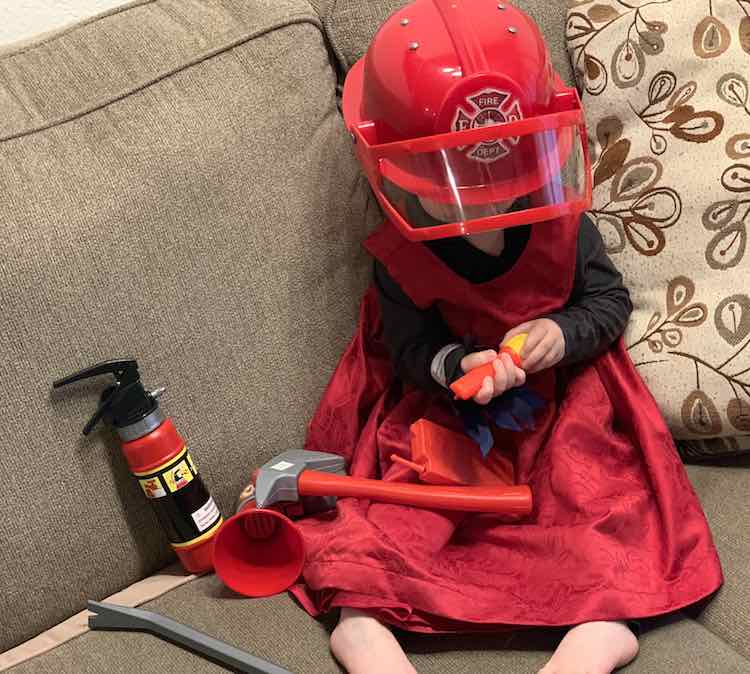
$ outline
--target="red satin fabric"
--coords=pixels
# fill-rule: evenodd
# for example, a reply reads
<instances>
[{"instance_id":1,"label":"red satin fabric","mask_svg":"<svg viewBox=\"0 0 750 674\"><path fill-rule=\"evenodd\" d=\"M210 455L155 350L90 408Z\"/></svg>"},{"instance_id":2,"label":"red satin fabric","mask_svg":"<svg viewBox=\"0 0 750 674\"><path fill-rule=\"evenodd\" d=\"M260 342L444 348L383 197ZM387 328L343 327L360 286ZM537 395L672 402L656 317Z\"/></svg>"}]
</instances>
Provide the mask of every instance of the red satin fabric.
<instances>
[{"instance_id":1,"label":"red satin fabric","mask_svg":"<svg viewBox=\"0 0 750 674\"><path fill-rule=\"evenodd\" d=\"M533 515L513 524L492 516L438 512L352 499L340 500L336 511L300 521L307 552L303 580L292 592L313 616L340 605L369 610L384 622L418 632L472 632L535 625L560 626L595 620L634 619L671 612L709 596L722 584L722 569L704 516L655 402L620 343L587 366L546 372L529 378L529 384L550 402L532 433L498 432L498 450L510 452L515 462L517 482L530 484L535 500ZM393 379L388 354L381 340L381 321L375 291L370 289L364 298L358 330L335 372L309 428L307 448L345 455L352 475L398 481L417 481L414 473L388 458L394 453L409 458L409 425L423 416L458 429L445 396L403 387ZM484 344L497 344L508 328L563 306L570 293L577 237L574 221L536 225L523 256L509 272L493 282L471 287L419 244L409 244L387 223L367 243L414 301L424 306L436 302L455 334L474 333Z\"/></svg>"}]
</instances>

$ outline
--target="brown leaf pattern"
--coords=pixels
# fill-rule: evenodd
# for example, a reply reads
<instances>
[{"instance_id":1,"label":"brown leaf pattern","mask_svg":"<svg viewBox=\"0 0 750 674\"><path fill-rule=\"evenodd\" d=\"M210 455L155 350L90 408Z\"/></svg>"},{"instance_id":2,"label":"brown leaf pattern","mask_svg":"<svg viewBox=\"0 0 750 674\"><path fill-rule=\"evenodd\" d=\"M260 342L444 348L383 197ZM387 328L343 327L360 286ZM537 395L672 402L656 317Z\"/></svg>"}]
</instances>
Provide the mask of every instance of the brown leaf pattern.
<instances>
[{"instance_id":1,"label":"brown leaf pattern","mask_svg":"<svg viewBox=\"0 0 750 674\"><path fill-rule=\"evenodd\" d=\"M625 89L637 86L645 72L646 58L662 54L665 49L664 35L670 30L666 21L650 20L644 15L643 6L635 6L616 0L616 6L598 2L590 3L573 0L566 25L565 35L575 74L580 87L589 95L598 96L605 91L610 80L619 88ZM617 46L611 58L609 72L602 58L592 52L595 46L607 45L607 39L598 40L600 36L609 36L611 27L625 18L630 18L625 38ZM661 4L668 4L673 0L661 0ZM589 4L585 12L578 9ZM656 3L646 2L644 6Z\"/></svg>"},{"instance_id":2,"label":"brown leaf pattern","mask_svg":"<svg viewBox=\"0 0 750 674\"><path fill-rule=\"evenodd\" d=\"M667 107L671 109L682 106L693 97L697 89L697 83L694 81L688 81L676 90L669 100Z\"/></svg>"},{"instance_id":3,"label":"brown leaf pattern","mask_svg":"<svg viewBox=\"0 0 750 674\"><path fill-rule=\"evenodd\" d=\"M601 234L608 254L613 255L620 253L625 249L627 242L621 219L617 217L604 214L600 214L595 218L595 223Z\"/></svg>"},{"instance_id":4,"label":"brown leaf pattern","mask_svg":"<svg viewBox=\"0 0 750 674\"><path fill-rule=\"evenodd\" d=\"M666 304L668 315L673 315L678 311L684 308L693 299L695 292L695 286L692 280L687 277L681 276L673 279L669 284L667 290Z\"/></svg>"},{"instance_id":5,"label":"brown leaf pattern","mask_svg":"<svg viewBox=\"0 0 750 674\"><path fill-rule=\"evenodd\" d=\"M681 343L683 336L682 329L687 329L699 327L705 322L708 316L708 309L704 303L692 301L695 294L695 284L689 277L679 276L674 278L669 282L666 293L666 312L664 316L659 312L655 312L652 316L643 335L633 344L628 345L628 350L634 349L645 342L653 353L663 352L665 345L672 349Z\"/></svg>"},{"instance_id":6,"label":"brown leaf pattern","mask_svg":"<svg viewBox=\"0 0 750 674\"><path fill-rule=\"evenodd\" d=\"M587 16L595 23L603 23L611 20L619 16L619 14L616 9L608 5L596 4L590 7L587 12Z\"/></svg>"},{"instance_id":7,"label":"brown leaf pattern","mask_svg":"<svg viewBox=\"0 0 750 674\"><path fill-rule=\"evenodd\" d=\"M637 307L626 337L627 347L657 398L678 437L701 438L704 444L723 434L750 434L750 285L750 270L747 266L747 230L750 223L750 58L750 0L725 0L718 9L718 0L683 2L651 0L576 0L568 33L570 51L587 110L595 191L592 215L610 254L618 254ZM661 302L652 300L654 288L663 287Z\"/></svg>"},{"instance_id":8,"label":"brown leaf pattern","mask_svg":"<svg viewBox=\"0 0 750 674\"><path fill-rule=\"evenodd\" d=\"M612 175L609 203L599 209L592 209L591 212L602 234L608 254L621 253L627 244L642 255L650 257L657 255L665 248L666 242L664 230L673 226L679 219L682 209L682 203L679 194L671 188L657 185L662 172L662 165L656 160L649 157L640 157L621 164L623 158L619 153L617 157L618 169ZM607 177L610 171L611 163L602 175ZM613 147L623 142L621 138ZM606 157L607 151L601 157Z\"/></svg>"},{"instance_id":9,"label":"brown leaf pattern","mask_svg":"<svg viewBox=\"0 0 750 674\"><path fill-rule=\"evenodd\" d=\"M706 110L697 112L690 106L682 106L671 114L680 113L679 117L674 119L674 124L669 128L669 132L675 137L687 141L699 143L705 143L717 137L723 129L724 119L722 115L715 111Z\"/></svg>"},{"instance_id":10,"label":"brown leaf pattern","mask_svg":"<svg viewBox=\"0 0 750 674\"><path fill-rule=\"evenodd\" d=\"M750 219L750 164L736 163L726 168L721 177L721 186L730 193L731 197L710 204L702 216L702 223L707 230L715 232L707 244L705 254L706 263L712 269L724 271L736 267L744 258L747 248L747 226ZM730 158L743 154L750 138L750 134L738 134L727 142L726 150Z\"/></svg>"},{"instance_id":11,"label":"brown leaf pattern","mask_svg":"<svg viewBox=\"0 0 750 674\"><path fill-rule=\"evenodd\" d=\"M750 297L742 293L727 297L719 303L714 315L714 322L719 333L735 349L733 354L722 363L716 365L694 354L677 350L684 340L684 330L697 328L706 322L708 314L706 305L695 301L695 284L689 277L681 276L673 279L668 285L666 297L666 314L656 311L650 318L646 330L639 340L627 347L631 352L641 345L646 345L651 353L657 355L658 359L645 361L636 365L670 362L663 357L671 356L693 362L695 376L695 386L681 402L680 416L683 427L693 435L710 437L723 432L722 416L712 397L702 388L701 373L710 375L725 382L732 397L727 404L725 417L734 429L743 430L750 417L750 382L743 378L750 370L749 366L732 373L737 366L733 364L750 345Z\"/></svg>"},{"instance_id":12,"label":"brown leaf pattern","mask_svg":"<svg viewBox=\"0 0 750 674\"><path fill-rule=\"evenodd\" d=\"M739 31L739 42L742 49L748 54L750 54L750 16L745 16L740 20Z\"/></svg>"},{"instance_id":13,"label":"brown leaf pattern","mask_svg":"<svg viewBox=\"0 0 750 674\"><path fill-rule=\"evenodd\" d=\"M612 254L623 251L627 244L643 255L651 257L659 254L667 244L664 230L674 225L678 220L682 210L681 200L676 191L668 187L657 186L663 170L662 165L655 159L648 157L638 157L626 162L631 146L630 139L621 138L622 124L619 118L612 116L603 119L596 127L596 137L600 145L597 161L594 166L594 188L611 179L609 204L600 209L591 209L601 233L608 252ZM673 92L674 83L652 83L652 92L663 100Z\"/></svg>"},{"instance_id":14,"label":"brown leaf pattern","mask_svg":"<svg viewBox=\"0 0 750 674\"><path fill-rule=\"evenodd\" d=\"M652 78L648 92L648 104L636 113L641 121L651 130L650 150L657 156L663 154L668 146L667 133L680 140L696 143L705 143L714 139L722 132L724 125L724 116L715 110L697 110L686 102L695 94L697 87L695 82L687 82L677 89L677 77L672 71L662 70Z\"/></svg>"},{"instance_id":15,"label":"brown leaf pattern","mask_svg":"<svg viewBox=\"0 0 750 674\"><path fill-rule=\"evenodd\" d=\"M717 408L711 399L702 390L695 390L686 398L682 406L682 419L685 426L688 430L698 435L711 436L718 435L721 431L722 427L721 420Z\"/></svg>"},{"instance_id":16,"label":"brown leaf pattern","mask_svg":"<svg viewBox=\"0 0 750 674\"><path fill-rule=\"evenodd\" d=\"M693 38L693 49L696 55L703 59L714 58L724 53L729 47L731 41L731 37L727 26L721 21L713 16L707 16L696 26Z\"/></svg>"},{"instance_id":17,"label":"brown leaf pattern","mask_svg":"<svg viewBox=\"0 0 750 674\"><path fill-rule=\"evenodd\" d=\"M745 158L750 158L750 133L740 133L732 136L727 140L726 147L726 154L732 159L738 160Z\"/></svg>"},{"instance_id":18,"label":"brown leaf pattern","mask_svg":"<svg viewBox=\"0 0 750 674\"><path fill-rule=\"evenodd\" d=\"M722 175L721 181L724 188L731 192L740 193L750 193L750 165L738 163L732 165L726 169Z\"/></svg>"},{"instance_id":19,"label":"brown leaf pattern","mask_svg":"<svg viewBox=\"0 0 750 674\"><path fill-rule=\"evenodd\" d=\"M605 118L600 121L596 128L597 139L602 149L606 150L619 140L623 131L623 125L620 119L615 116L611 116Z\"/></svg>"},{"instance_id":20,"label":"brown leaf pattern","mask_svg":"<svg viewBox=\"0 0 750 674\"><path fill-rule=\"evenodd\" d=\"M645 58L644 53L640 45L632 40L627 39L619 45L612 56L611 66L611 70L614 83L620 88L623 89L636 86L640 81L643 76L645 69Z\"/></svg>"},{"instance_id":21,"label":"brown leaf pattern","mask_svg":"<svg viewBox=\"0 0 750 674\"><path fill-rule=\"evenodd\" d=\"M629 152L631 143L628 139L620 139L601 154L600 159L594 171L594 178L593 183L595 187L614 176L622 167Z\"/></svg>"},{"instance_id":22,"label":"brown leaf pattern","mask_svg":"<svg viewBox=\"0 0 750 674\"><path fill-rule=\"evenodd\" d=\"M738 398L734 398L729 401L727 408L727 416L731 425L737 430L745 432L750 432L750 404L747 400L743 400Z\"/></svg>"},{"instance_id":23,"label":"brown leaf pattern","mask_svg":"<svg viewBox=\"0 0 750 674\"><path fill-rule=\"evenodd\" d=\"M745 76L735 72L730 72L722 76L717 83L717 93L720 98L727 103L736 107L742 108L750 115L750 108L748 108L750 87Z\"/></svg>"},{"instance_id":24,"label":"brown leaf pattern","mask_svg":"<svg viewBox=\"0 0 750 674\"><path fill-rule=\"evenodd\" d=\"M747 230L744 222L735 222L726 226L711 238L707 246L705 256L709 267L716 270L726 270L737 266L745 255L747 243Z\"/></svg>"},{"instance_id":25,"label":"brown leaf pattern","mask_svg":"<svg viewBox=\"0 0 750 674\"><path fill-rule=\"evenodd\" d=\"M650 30L639 33L639 45L645 55L653 56L663 53L665 46L665 42L663 37L657 32L651 31Z\"/></svg>"},{"instance_id":26,"label":"brown leaf pattern","mask_svg":"<svg viewBox=\"0 0 750 674\"><path fill-rule=\"evenodd\" d=\"M738 346L750 333L750 297L745 294L735 294L722 300L717 306L714 317L714 321L719 335L731 346Z\"/></svg>"},{"instance_id":27,"label":"brown leaf pattern","mask_svg":"<svg viewBox=\"0 0 750 674\"><path fill-rule=\"evenodd\" d=\"M663 168L661 163L650 157L638 157L624 164L616 173L610 187L610 201L615 202L628 201L639 197L645 192L656 186L662 176Z\"/></svg>"}]
</instances>

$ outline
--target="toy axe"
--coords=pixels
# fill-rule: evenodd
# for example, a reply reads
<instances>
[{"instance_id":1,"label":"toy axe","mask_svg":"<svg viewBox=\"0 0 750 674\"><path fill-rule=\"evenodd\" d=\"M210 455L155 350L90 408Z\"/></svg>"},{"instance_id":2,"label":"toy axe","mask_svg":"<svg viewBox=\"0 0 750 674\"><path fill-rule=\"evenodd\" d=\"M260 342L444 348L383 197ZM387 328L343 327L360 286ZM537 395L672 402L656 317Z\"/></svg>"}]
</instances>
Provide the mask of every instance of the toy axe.
<instances>
[{"instance_id":1,"label":"toy axe","mask_svg":"<svg viewBox=\"0 0 750 674\"><path fill-rule=\"evenodd\" d=\"M353 497L430 509L492 513L517 516L530 514L532 506L531 491L527 485L453 486L389 482L380 480L351 477L345 474L344 458L334 454L300 450L285 452L262 466L254 475L254 490L240 506L240 510L223 525L218 534L214 548L214 567L217 574L228 587L246 596L268 596L282 591L291 586L301 573L304 562L304 545L300 531L290 518L334 507L337 497Z\"/></svg>"}]
</instances>

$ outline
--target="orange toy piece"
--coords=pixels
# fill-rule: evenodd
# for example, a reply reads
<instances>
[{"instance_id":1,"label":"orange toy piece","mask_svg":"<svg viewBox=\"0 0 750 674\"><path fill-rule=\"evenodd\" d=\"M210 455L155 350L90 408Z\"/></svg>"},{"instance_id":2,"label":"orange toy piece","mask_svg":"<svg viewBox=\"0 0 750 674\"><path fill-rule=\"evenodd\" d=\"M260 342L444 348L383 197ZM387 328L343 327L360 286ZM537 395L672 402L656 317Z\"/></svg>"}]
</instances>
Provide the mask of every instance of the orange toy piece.
<instances>
[{"instance_id":1,"label":"orange toy piece","mask_svg":"<svg viewBox=\"0 0 750 674\"><path fill-rule=\"evenodd\" d=\"M408 466L418 473L421 481L433 484L474 486L481 485L515 485L513 465L509 458L499 452L492 452L484 459L477 450L476 443L467 436L425 419L420 419L411 426L412 440L411 444L412 460L407 460L395 454L391 456L392 461Z\"/></svg>"},{"instance_id":2,"label":"orange toy piece","mask_svg":"<svg viewBox=\"0 0 750 674\"><path fill-rule=\"evenodd\" d=\"M492 362L474 369L454 382L450 387L457 399L466 400L473 398L480 389L483 381L487 377L494 377L494 367ZM507 353L511 358L516 366L520 368L522 364L520 355L529 333L521 333L508 340L500 346L499 353Z\"/></svg>"}]
</instances>

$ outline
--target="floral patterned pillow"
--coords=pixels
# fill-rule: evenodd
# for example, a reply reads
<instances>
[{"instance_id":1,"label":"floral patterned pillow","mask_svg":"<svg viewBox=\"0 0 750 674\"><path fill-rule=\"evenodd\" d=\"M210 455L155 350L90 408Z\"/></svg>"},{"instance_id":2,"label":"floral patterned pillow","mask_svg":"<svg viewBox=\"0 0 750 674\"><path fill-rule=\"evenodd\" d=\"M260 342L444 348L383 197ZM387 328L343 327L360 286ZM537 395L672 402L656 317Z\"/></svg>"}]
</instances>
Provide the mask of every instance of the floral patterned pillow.
<instances>
[{"instance_id":1,"label":"floral patterned pillow","mask_svg":"<svg viewBox=\"0 0 750 674\"><path fill-rule=\"evenodd\" d=\"M627 349L660 405L673 432L689 454L738 452L750 448L750 257L747 251L747 232L750 220L750 0L588 0L571 3L566 29L567 44L586 111L595 185L592 215L604 237L609 252L630 286L636 309L626 335Z\"/></svg>"}]
</instances>

